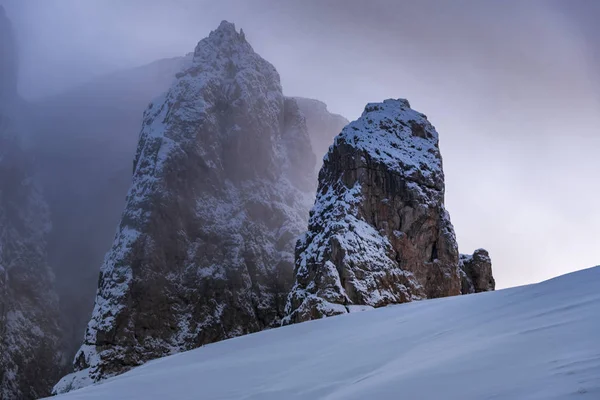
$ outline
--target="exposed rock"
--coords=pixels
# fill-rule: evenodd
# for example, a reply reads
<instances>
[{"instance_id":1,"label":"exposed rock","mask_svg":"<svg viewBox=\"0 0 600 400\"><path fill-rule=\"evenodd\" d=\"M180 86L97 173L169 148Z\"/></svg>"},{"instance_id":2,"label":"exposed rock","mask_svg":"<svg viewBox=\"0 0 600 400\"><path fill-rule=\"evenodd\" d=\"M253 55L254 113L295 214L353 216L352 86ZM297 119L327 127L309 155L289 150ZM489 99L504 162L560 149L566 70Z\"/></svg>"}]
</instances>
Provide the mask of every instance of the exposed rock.
<instances>
[{"instance_id":1,"label":"exposed rock","mask_svg":"<svg viewBox=\"0 0 600 400\"><path fill-rule=\"evenodd\" d=\"M492 269L491 260L487 251L483 249L478 249L471 255L460 254L459 265L460 265L461 283L461 293L464 294L476 293L495 290L495 281L492 274Z\"/></svg>"},{"instance_id":2,"label":"exposed rock","mask_svg":"<svg viewBox=\"0 0 600 400\"><path fill-rule=\"evenodd\" d=\"M59 392L82 386L125 371L148 360L224 339L279 325L284 312L285 300L293 279L293 249L296 238L305 228L311 201L312 176L315 162L304 120L295 100L283 97L279 76L274 67L255 53L250 45L231 23L225 22L197 45L191 65L181 73L168 93L151 104L145 114L134 166L134 176L115 241L102 266L97 297L84 342L75 359L76 373L64 378L54 389Z\"/></svg>"},{"instance_id":3,"label":"exposed rock","mask_svg":"<svg viewBox=\"0 0 600 400\"><path fill-rule=\"evenodd\" d=\"M177 73L192 60L193 54L187 56L160 60L140 67L121 71L99 78L61 94L37 101L31 105L29 113L32 124L31 150L36 160L36 167L50 210L53 228L48 237L49 262L56 275L57 289L59 295L68 357L72 359L81 344L81 334L89 321L98 282L98 270L107 251L111 246L125 203L125 198L131 183L131 164L136 152L142 113L152 99L169 89ZM318 161L314 177L311 181L312 191L316 191L317 175L322 159L333 139L348 122L341 116L329 113L325 104L317 100L296 98L297 103L305 117L309 135Z\"/></svg>"},{"instance_id":4,"label":"exposed rock","mask_svg":"<svg viewBox=\"0 0 600 400\"><path fill-rule=\"evenodd\" d=\"M23 150L20 141L22 134L21 116L22 104L16 93L16 58L14 43L9 43L12 34L3 10L0 5L0 106L0 399L35 399L48 395L52 386L63 371L64 360L60 351L60 330L58 324L58 299L54 289L54 278L46 259L46 236L50 228L47 206L35 181L29 157Z\"/></svg>"},{"instance_id":5,"label":"exposed rock","mask_svg":"<svg viewBox=\"0 0 600 400\"><path fill-rule=\"evenodd\" d=\"M298 242L296 249L295 271L296 281L288 298L285 323L291 323L349 312L355 305L376 307L422 299L457 295L461 293L461 278L459 274L459 256L454 230L444 206L444 177L437 133L424 115L411 109L407 101L401 99L368 104L361 117L344 128L325 157L319 176L317 199L311 213L308 232Z\"/></svg>"}]
</instances>

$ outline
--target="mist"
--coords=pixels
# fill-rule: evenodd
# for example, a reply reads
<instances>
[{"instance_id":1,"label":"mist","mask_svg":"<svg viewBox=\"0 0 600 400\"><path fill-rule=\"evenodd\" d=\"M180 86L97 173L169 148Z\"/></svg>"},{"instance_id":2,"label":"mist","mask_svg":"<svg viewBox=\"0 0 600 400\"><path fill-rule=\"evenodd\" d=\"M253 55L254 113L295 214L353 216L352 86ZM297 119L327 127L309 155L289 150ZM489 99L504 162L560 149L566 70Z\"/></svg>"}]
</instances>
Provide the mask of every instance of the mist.
<instances>
[{"instance_id":1,"label":"mist","mask_svg":"<svg viewBox=\"0 0 600 400\"><path fill-rule=\"evenodd\" d=\"M599 29L594 26L600 9L593 1L558 2L428 1L417 2L366 1L227 1L79 0L3 1L16 29L20 52L20 94L34 102L70 90L103 75L187 53L225 18L243 29L256 51L278 68L286 94L320 99L328 104L330 110L356 120L367 102L400 97L409 99L412 107L426 114L439 131L446 176L446 203L456 230L461 252L468 253L481 246L489 250L499 288L531 283L598 264L597 245L600 240L600 212L597 206L600 136Z\"/></svg>"}]
</instances>

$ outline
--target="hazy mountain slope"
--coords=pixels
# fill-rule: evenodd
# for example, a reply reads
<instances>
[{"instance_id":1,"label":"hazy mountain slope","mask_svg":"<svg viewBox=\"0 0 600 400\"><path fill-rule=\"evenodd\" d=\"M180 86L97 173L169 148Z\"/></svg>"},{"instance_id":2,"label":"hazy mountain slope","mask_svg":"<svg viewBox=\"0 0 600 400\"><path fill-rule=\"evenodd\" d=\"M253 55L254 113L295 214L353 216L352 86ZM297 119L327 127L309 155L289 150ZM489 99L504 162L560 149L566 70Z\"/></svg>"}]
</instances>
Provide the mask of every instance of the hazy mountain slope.
<instances>
[{"instance_id":1,"label":"hazy mountain slope","mask_svg":"<svg viewBox=\"0 0 600 400\"><path fill-rule=\"evenodd\" d=\"M300 109L305 116L312 147L314 152L317 156L317 162L315 171L317 176L322 164L323 156L327 154L329 147L333 144L333 140L349 122L347 119L340 115L329 112L326 104L318 100L300 97L294 97L296 100ZM318 181L315 176L315 185Z\"/></svg>"},{"instance_id":2,"label":"hazy mountain slope","mask_svg":"<svg viewBox=\"0 0 600 400\"><path fill-rule=\"evenodd\" d=\"M131 179L132 164L137 143L143 111L150 101L168 88L186 59L178 58L158 61L149 65L103 77L69 92L33 103L28 108L30 131L29 142L50 208L53 229L49 236L49 255L51 265L56 274L64 325L68 332L66 338L67 346L74 354L90 315L97 284L99 266L113 239Z\"/></svg>"},{"instance_id":3,"label":"hazy mountain slope","mask_svg":"<svg viewBox=\"0 0 600 400\"><path fill-rule=\"evenodd\" d=\"M180 400L204 398L211 399L397 399L400 393L404 398L432 400L443 398L473 400L488 399L596 399L600 397L600 307L600 266L560 277L543 283L494 292L415 302L293 325L212 344L196 350L154 361L100 385L73 392L58 399L94 399L98 398L159 400L175 398Z\"/></svg>"},{"instance_id":4,"label":"hazy mountain slope","mask_svg":"<svg viewBox=\"0 0 600 400\"><path fill-rule=\"evenodd\" d=\"M47 395L56 379L63 371L65 363L60 348L61 333L59 328L58 299L54 286L54 277L48 265L46 250L46 237L51 227L46 203L37 183L30 156L22 147L22 138L25 132L24 123L23 103L17 94L17 52L10 23L4 13L4 9L0 5L0 399L31 399Z\"/></svg>"}]
</instances>

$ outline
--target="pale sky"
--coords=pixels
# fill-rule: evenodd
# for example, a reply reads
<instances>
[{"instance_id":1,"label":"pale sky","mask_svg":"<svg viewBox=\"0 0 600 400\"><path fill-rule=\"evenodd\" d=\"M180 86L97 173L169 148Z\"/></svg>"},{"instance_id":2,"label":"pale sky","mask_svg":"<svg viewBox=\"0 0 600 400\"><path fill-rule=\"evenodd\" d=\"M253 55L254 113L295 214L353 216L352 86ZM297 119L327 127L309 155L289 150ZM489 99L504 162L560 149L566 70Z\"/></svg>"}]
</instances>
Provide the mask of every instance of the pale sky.
<instances>
[{"instance_id":1,"label":"pale sky","mask_svg":"<svg viewBox=\"0 0 600 400\"><path fill-rule=\"evenodd\" d=\"M318 98L350 120L357 118L367 102L399 97L408 98L414 108L426 114L439 131L446 176L446 203L456 230L461 252L468 253L481 246L489 250L499 288L535 282L600 263L600 186L598 182L600 167L600 29L595 26L600 17L600 2L589 0L468 0L385 1L369 0L253 0L249 1L139 0L0 0L14 24L21 47L21 93L29 99L55 93L102 74L193 51L195 44L225 19L243 29L256 50L280 71L285 94Z\"/></svg>"}]
</instances>

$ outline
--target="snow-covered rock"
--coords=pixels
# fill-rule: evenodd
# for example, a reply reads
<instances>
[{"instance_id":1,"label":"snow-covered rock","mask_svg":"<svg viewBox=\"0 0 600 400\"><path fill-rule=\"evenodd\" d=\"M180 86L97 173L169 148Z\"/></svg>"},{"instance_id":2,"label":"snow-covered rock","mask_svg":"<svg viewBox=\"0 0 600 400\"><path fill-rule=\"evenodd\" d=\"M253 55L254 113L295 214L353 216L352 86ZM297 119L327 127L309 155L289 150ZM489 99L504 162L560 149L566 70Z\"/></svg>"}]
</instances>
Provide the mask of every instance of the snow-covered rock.
<instances>
[{"instance_id":1,"label":"snow-covered rock","mask_svg":"<svg viewBox=\"0 0 600 400\"><path fill-rule=\"evenodd\" d=\"M47 395L61 373L65 364L60 350L61 336L58 321L58 298L54 289L54 277L48 265L46 255L46 236L50 228L47 206L36 182L29 155L22 148L21 139L23 135L22 114L23 105L16 92L17 72L17 56L9 21L0 5L0 399L32 399Z\"/></svg>"},{"instance_id":2,"label":"snow-covered rock","mask_svg":"<svg viewBox=\"0 0 600 400\"><path fill-rule=\"evenodd\" d=\"M316 201L311 213L308 232L299 241L296 249L295 272L296 280L288 299L285 323L299 322L348 312L351 305L364 305L376 307L422 299L457 295L461 293L461 283L458 247L448 212L444 208L444 177L437 132L424 115L411 109L407 100L391 100L368 104L361 117L344 128L325 157L319 176L319 185Z\"/></svg>"},{"instance_id":3,"label":"snow-covered rock","mask_svg":"<svg viewBox=\"0 0 600 400\"><path fill-rule=\"evenodd\" d=\"M477 293L485 291L493 291L495 288L495 281L492 274L492 266L490 257L488 253L485 249L478 249L471 255L460 254L459 261L461 280L461 293L466 294Z\"/></svg>"},{"instance_id":4,"label":"snow-covered rock","mask_svg":"<svg viewBox=\"0 0 600 400\"><path fill-rule=\"evenodd\" d=\"M294 243L306 226L312 195L315 156L312 151L304 117L295 100L283 96L279 76L274 67L255 53L242 32L237 32L233 24L225 22L197 45L191 64L181 72L170 90L150 105L145 113L136 156L132 183L114 243L102 266L95 306L82 346L75 359L75 373L64 378L54 389L58 393L112 376L152 359L240 335L279 325L284 312L286 297L293 280Z\"/></svg>"},{"instance_id":5,"label":"snow-covered rock","mask_svg":"<svg viewBox=\"0 0 600 400\"><path fill-rule=\"evenodd\" d=\"M471 400L492 399L597 400L600 396L600 290L600 266L533 285L492 292L402 304L274 329L209 345L199 349L154 361L101 384L60 396L55 400L119 399L176 400L216 399L239 400L253 399L334 400L373 399Z\"/></svg>"},{"instance_id":6,"label":"snow-covered rock","mask_svg":"<svg viewBox=\"0 0 600 400\"><path fill-rule=\"evenodd\" d=\"M89 320L98 282L98 270L107 251L110 247L125 204L125 198L131 183L131 166L136 150L143 111L153 99L170 88L176 75L194 57L192 52L186 56L159 60L146 65L106 75L63 93L36 101L29 106L31 151L36 161L36 167L50 211L53 228L48 237L49 263L55 273L69 358L73 357L81 344L81 335ZM295 98L305 118L311 143L318 161L312 183L315 192L322 158L335 137L348 122L343 117L329 113L325 104L317 100Z\"/></svg>"}]
</instances>

